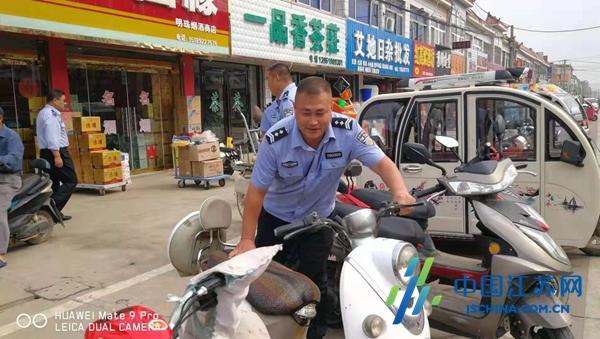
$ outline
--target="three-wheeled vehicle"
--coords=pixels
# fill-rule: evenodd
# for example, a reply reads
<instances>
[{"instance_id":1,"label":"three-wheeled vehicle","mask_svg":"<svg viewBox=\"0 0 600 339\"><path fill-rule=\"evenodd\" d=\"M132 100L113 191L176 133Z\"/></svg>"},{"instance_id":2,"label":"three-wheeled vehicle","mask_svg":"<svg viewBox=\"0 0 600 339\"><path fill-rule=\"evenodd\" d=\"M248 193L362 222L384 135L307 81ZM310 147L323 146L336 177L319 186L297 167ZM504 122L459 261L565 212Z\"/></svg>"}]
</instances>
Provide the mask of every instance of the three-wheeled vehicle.
<instances>
[{"instance_id":1,"label":"three-wheeled vehicle","mask_svg":"<svg viewBox=\"0 0 600 339\"><path fill-rule=\"evenodd\" d=\"M490 141L503 157L509 157L517 165L527 165L526 170L521 172L511 189L524 196L529 204L537 209L550 224L550 233L561 245L578 247L588 254L600 255L600 150L567 111L555 103L535 93L511 88L506 84L518 78L520 70L504 70L438 77L410 79L406 86L414 91L376 96L363 104L359 112L359 124L382 138L381 147L387 155L397 163L409 189L427 187L435 183L438 171L402 158L402 145L407 142L423 143L432 154L433 160L450 172L460 164L456 155L435 141L435 136L447 136L459 140L458 155L463 159L473 159L483 144ZM436 237L469 238L478 231L475 225L476 219L461 197L443 197L435 200L438 215L431 220L429 229ZM385 189L385 185L377 175L365 168L357 182L360 186Z\"/></svg>"}]
</instances>

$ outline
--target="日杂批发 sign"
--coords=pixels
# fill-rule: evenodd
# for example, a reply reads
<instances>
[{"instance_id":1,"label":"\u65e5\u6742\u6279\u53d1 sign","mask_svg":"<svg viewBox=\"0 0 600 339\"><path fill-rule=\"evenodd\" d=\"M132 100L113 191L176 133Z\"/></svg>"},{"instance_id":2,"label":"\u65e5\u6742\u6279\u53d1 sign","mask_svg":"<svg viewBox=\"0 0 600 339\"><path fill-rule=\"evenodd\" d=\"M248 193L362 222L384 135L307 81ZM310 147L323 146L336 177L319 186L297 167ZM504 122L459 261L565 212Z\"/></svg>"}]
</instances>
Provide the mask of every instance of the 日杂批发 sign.
<instances>
[{"instance_id":1,"label":"\u65e5\u6742\u6279\u53d1 sign","mask_svg":"<svg viewBox=\"0 0 600 339\"><path fill-rule=\"evenodd\" d=\"M346 61L348 70L357 72L361 72L379 75L402 77L411 77L412 73L413 59L413 40L383 31L377 29L350 19L346 19L347 39L347 56Z\"/></svg>"},{"instance_id":2,"label":"\u65e5\u6742\u6279\u53d1 sign","mask_svg":"<svg viewBox=\"0 0 600 339\"><path fill-rule=\"evenodd\" d=\"M278 0L232 0L231 11L232 55L265 59L286 61L305 64L315 64L338 68L345 67L345 28L344 21L330 14L315 11L306 7L292 3L285 6Z\"/></svg>"},{"instance_id":3,"label":"\u65e5\u6742\u6279\u53d1 sign","mask_svg":"<svg viewBox=\"0 0 600 339\"><path fill-rule=\"evenodd\" d=\"M192 53L210 53L229 54L229 23L228 0L129 0L109 1L87 0L54 0L48 1L26 0L2 0L0 4L0 25L17 32L34 30L43 34L47 33L68 38L128 45L137 47L159 49Z\"/></svg>"}]
</instances>

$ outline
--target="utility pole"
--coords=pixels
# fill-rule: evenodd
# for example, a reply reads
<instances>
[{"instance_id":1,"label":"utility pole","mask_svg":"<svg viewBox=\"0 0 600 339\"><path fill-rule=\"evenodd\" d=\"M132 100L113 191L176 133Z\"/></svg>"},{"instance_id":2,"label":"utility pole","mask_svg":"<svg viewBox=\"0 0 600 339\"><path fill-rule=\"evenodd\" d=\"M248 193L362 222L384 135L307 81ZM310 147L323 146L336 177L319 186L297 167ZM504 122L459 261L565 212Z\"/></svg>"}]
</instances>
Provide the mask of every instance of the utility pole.
<instances>
[{"instance_id":1,"label":"utility pole","mask_svg":"<svg viewBox=\"0 0 600 339\"><path fill-rule=\"evenodd\" d=\"M510 58L509 63L509 67L515 67L515 61L516 57L515 44L514 27L512 24L510 27L510 32L509 51Z\"/></svg>"}]
</instances>

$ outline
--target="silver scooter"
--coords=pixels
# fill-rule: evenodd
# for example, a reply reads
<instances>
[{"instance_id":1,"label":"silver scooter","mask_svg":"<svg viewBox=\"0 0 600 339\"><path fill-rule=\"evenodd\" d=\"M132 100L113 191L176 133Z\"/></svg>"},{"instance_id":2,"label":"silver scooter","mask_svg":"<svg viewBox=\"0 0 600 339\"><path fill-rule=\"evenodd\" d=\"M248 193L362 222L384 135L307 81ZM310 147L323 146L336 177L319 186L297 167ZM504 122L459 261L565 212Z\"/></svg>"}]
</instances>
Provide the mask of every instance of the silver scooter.
<instances>
[{"instance_id":1,"label":"silver scooter","mask_svg":"<svg viewBox=\"0 0 600 339\"><path fill-rule=\"evenodd\" d=\"M516 338L574 338L570 328L571 318L567 312L513 312L513 310L525 310L528 305L534 305L541 310L566 309L559 297L559 282L562 276L569 275L572 271L570 261L563 250L548 233L549 228L543 217L509 189L519 172L510 159L496 160L473 160L458 167L453 174L447 174L443 168L435 163L426 147L422 144L408 143L403 146L404 155L412 162L429 165L440 169L442 173L437 185L415 193L416 198L427 197L431 200L441 195L464 197L466 201L474 210L481 234L473 236L484 251L480 259L448 254L437 250L430 239L420 251L421 257L435 257L430 273L430 280L438 280L440 284L432 285L431 295L442 295L442 301L433 311L430 320L432 327L465 336L483 338L498 338L509 332ZM384 201L389 201L389 192L370 190L354 190L352 194L373 208L379 208ZM495 295L482 295L482 277L501 277L502 283ZM454 151L458 146L458 141L447 137L436 137L436 141ZM417 213L411 216L426 228L428 219L436 213ZM530 292L545 288L551 290L539 295ZM514 296L515 284L524 291ZM467 280L476 282L475 286L465 286ZM483 285L487 292L492 287Z\"/></svg>"}]
</instances>

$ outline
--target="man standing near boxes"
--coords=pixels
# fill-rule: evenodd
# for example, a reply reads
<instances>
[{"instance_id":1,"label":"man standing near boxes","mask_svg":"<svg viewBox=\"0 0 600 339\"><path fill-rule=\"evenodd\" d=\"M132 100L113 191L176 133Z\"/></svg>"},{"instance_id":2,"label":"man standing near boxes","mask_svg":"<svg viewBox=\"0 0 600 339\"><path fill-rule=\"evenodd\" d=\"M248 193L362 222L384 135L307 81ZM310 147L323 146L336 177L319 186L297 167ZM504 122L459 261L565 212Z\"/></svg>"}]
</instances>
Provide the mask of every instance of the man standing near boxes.
<instances>
[{"instance_id":1,"label":"man standing near boxes","mask_svg":"<svg viewBox=\"0 0 600 339\"><path fill-rule=\"evenodd\" d=\"M36 120L37 141L40 152L40 157L48 161L51 167L49 172L53 185L53 193L52 197L55 202L58 209L62 211L70 198L77 185L77 177L72 159L68 151L69 144L65 124L62 118L61 111L64 111L66 107L66 100L64 91L57 89L53 89L49 94L47 98L47 104L39 113ZM63 220L70 220L71 216L63 215Z\"/></svg>"},{"instance_id":2,"label":"man standing near boxes","mask_svg":"<svg viewBox=\"0 0 600 339\"><path fill-rule=\"evenodd\" d=\"M21 186L21 173L24 147L17 133L4 126L4 111L0 107L0 268L6 266L6 255L10 238L10 232L7 211L11 203L13 197Z\"/></svg>"}]
</instances>

